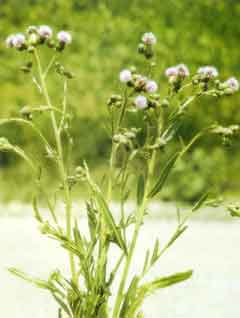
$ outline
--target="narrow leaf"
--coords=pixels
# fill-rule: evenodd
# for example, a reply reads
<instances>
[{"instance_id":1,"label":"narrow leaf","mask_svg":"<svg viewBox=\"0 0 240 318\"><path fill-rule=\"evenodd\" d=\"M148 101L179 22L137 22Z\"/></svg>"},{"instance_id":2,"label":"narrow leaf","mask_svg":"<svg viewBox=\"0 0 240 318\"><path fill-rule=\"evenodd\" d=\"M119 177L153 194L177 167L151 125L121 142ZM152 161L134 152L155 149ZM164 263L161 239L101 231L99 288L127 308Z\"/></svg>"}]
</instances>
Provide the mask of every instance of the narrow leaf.
<instances>
[{"instance_id":1,"label":"narrow leaf","mask_svg":"<svg viewBox=\"0 0 240 318\"><path fill-rule=\"evenodd\" d=\"M148 195L148 197L152 198L153 197L160 192L166 181L169 174L173 168L175 163L181 153L177 152L168 160L161 174L156 183Z\"/></svg>"},{"instance_id":2,"label":"narrow leaf","mask_svg":"<svg viewBox=\"0 0 240 318\"><path fill-rule=\"evenodd\" d=\"M200 197L200 198L195 204L192 209L193 212L196 211L201 208L204 203L205 203L209 196L209 192L207 192Z\"/></svg>"}]
</instances>

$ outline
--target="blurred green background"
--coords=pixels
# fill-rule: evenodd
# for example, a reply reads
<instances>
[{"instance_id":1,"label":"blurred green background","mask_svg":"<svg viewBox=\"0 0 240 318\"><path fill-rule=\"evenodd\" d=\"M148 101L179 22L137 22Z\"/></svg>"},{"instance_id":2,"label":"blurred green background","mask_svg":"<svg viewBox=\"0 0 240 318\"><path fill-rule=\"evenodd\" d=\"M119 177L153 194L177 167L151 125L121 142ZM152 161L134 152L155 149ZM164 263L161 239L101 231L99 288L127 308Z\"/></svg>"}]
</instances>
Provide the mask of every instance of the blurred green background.
<instances>
[{"instance_id":1,"label":"blurred green background","mask_svg":"<svg viewBox=\"0 0 240 318\"><path fill-rule=\"evenodd\" d=\"M212 64L218 67L222 80L232 75L239 77L240 1L228 0L154 0L111 0L107 1L87 0L83 1L71 0L23 0L19 6L19 0L1 0L0 5L0 30L2 42L0 49L1 66L0 79L0 117L17 116L24 105L39 105L39 97L32 83L31 77L17 71L30 57L26 54L20 54L5 48L4 39L9 34L23 31L30 25L49 24L56 30L63 29L72 30L74 41L60 61L76 74L76 78L70 82L69 95L69 104L74 115L72 131L74 138L74 164L80 164L85 158L94 170L100 171L104 170L104 163L107 158L110 144L105 128L107 117L107 109L106 102L109 96L120 89L118 78L119 70L141 62L136 50L142 32L153 31L159 40L156 47L157 63L155 78L160 84L163 93L167 84L164 78L164 68L184 61L193 73L199 66ZM190 154L192 161L187 156L178 166L167 189L161 198L188 201L195 200L207 187L212 186L217 193L224 193L228 196L237 195L239 191L239 141L229 148L223 148L219 141L211 137L203 140ZM186 120L182 133L186 138L205 125L214 121L225 125L240 122L240 94L235 96L217 101L210 98L195 104ZM0 157L0 196L2 200L17 199L28 200L32 185L30 173L23 162L14 156L3 153ZM27 151L33 150L37 156L42 151L35 135L25 128L11 125L0 128L0 136L5 135L12 142L21 146ZM56 103L60 104L62 96L62 84L56 74L49 79L50 92L55 98ZM47 117L38 117L41 127L48 131ZM54 171L48 178L48 187L53 184Z\"/></svg>"}]
</instances>

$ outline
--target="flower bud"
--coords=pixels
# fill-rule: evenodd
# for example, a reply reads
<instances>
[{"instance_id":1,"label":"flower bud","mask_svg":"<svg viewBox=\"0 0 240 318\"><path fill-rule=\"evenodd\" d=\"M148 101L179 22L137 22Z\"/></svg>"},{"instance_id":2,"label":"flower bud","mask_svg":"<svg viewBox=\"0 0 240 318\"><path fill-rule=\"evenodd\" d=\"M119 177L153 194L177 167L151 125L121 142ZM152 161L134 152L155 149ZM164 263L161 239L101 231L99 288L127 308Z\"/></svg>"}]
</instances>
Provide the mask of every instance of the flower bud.
<instances>
[{"instance_id":1,"label":"flower bud","mask_svg":"<svg viewBox=\"0 0 240 318\"><path fill-rule=\"evenodd\" d=\"M165 98L162 102L161 105L163 108L168 108L170 104L168 99Z\"/></svg>"},{"instance_id":2,"label":"flower bud","mask_svg":"<svg viewBox=\"0 0 240 318\"><path fill-rule=\"evenodd\" d=\"M39 40L38 36L36 35L38 34L33 33L31 34L30 35L28 41L29 44L33 46L37 45Z\"/></svg>"},{"instance_id":3,"label":"flower bud","mask_svg":"<svg viewBox=\"0 0 240 318\"><path fill-rule=\"evenodd\" d=\"M140 54L144 54L145 52L145 45L142 43L141 42L138 46L138 53Z\"/></svg>"},{"instance_id":4,"label":"flower bud","mask_svg":"<svg viewBox=\"0 0 240 318\"><path fill-rule=\"evenodd\" d=\"M29 34L38 33L38 28L35 26L29 26L26 31L28 35Z\"/></svg>"}]
</instances>

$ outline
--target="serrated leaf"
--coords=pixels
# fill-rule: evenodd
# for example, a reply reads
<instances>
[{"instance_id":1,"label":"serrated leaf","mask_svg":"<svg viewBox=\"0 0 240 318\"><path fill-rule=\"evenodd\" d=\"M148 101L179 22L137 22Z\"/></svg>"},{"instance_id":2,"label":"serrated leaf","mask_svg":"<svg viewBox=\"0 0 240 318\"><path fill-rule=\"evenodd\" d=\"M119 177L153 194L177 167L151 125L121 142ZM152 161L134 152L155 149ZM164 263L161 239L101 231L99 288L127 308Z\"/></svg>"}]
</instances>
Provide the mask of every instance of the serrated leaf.
<instances>
[{"instance_id":1,"label":"serrated leaf","mask_svg":"<svg viewBox=\"0 0 240 318\"><path fill-rule=\"evenodd\" d=\"M143 175L140 175L138 180L137 191L137 202L138 206L140 206L142 202L144 196L145 184Z\"/></svg>"},{"instance_id":2,"label":"serrated leaf","mask_svg":"<svg viewBox=\"0 0 240 318\"><path fill-rule=\"evenodd\" d=\"M177 152L169 159L164 167L162 172L156 183L150 192L149 191L148 197L152 198L153 197L160 192L166 181L169 174L173 168L175 163L181 153Z\"/></svg>"}]
</instances>

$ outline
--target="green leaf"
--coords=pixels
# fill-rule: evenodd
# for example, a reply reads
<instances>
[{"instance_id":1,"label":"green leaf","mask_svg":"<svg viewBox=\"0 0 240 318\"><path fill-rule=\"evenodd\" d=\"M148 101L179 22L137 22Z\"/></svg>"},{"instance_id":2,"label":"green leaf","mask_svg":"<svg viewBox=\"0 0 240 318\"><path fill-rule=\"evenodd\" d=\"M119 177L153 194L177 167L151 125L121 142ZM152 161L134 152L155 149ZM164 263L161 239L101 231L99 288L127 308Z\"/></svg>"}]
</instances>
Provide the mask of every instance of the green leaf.
<instances>
[{"instance_id":1,"label":"green leaf","mask_svg":"<svg viewBox=\"0 0 240 318\"><path fill-rule=\"evenodd\" d=\"M196 211L201 208L204 203L205 203L209 196L209 192L207 192L200 197L200 198L195 204L192 209L193 212Z\"/></svg>"},{"instance_id":2,"label":"green leaf","mask_svg":"<svg viewBox=\"0 0 240 318\"><path fill-rule=\"evenodd\" d=\"M150 263L152 265L156 262L159 256L159 239L156 239L154 247L153 252Z\"/></svg>"},{"instance_id":3,"label":"green leaf","mask_svg":"<svg viewBox=\"0 0 240 318\"><path fill-rule=\"evenodd\" d=\"M127 248L122 236L120 229L116 226L114 219L110 210L106 202L101 193L102 192L96 191L95 193L100 209L103 214L105 221L107 224L109 228L109 229L113 235L116 242L124 251L127 255Z\"/></svg>"},{"instance_id":4,"label":"green leaf","mask_svg":"<svg viewBox=\"0 0 240 318\"><path fill-rule=\"evenodd\" d=\"M169 174L173 168L175 163L181 153L177 152L169 159L164 167L162 172L156 183L148 195L148 197L152 198L153 197L160 192L166 181Z\"/></svg>"},{"instance_id":5,"label":"green leaf","mask_svg":"<svg viewBox=\"0 0 240 318\"><path fill-rule=\"evenodd\" d=\"M65 304L63 300L58 296L56 294L52 293L52 294L54 298L63 310L67 313L69 317L73 317L72 316L70 309L69 309L67 304Z\"/></svg>"},{"instance_id":6,"label":"green leaf","mask_svg":"<svg viewBox=\"0 0 240 318\"><path fill-rule=\"evenodd\" d=\"M143 175L140 175L138 180L137 191L137 202L138 206L140 206L142 202L144 195L145 184Z\"/></svg>"},{"instance_id":7,"label":"green leaf","mask_svg":"<svg viewBox=\"0 0 240 318\"><path fill-rule=\"evenodd\" d=\"M34 285L39 288L51 290L52 288L52 286L46 281L40 279L34 278L30 276L22 271L15 268L8 268L8 271L12 274Z\"/></svg>"},{"instance_id":8,"label":"green leaf","mask_svg":"<svg viewBox=\"0 0 240 318\"><path fill-rule=\"evenodd\" d=\"M145 289L147 294L151 294L152 293L158 289L165 288L175 284L180 283L188 279L192 276L193 272L192 270L188 270L188 271L177 273L173 275L160 278L152 281L152 282L144 284L139 288Z\"/></svg>"}]
</instances>

